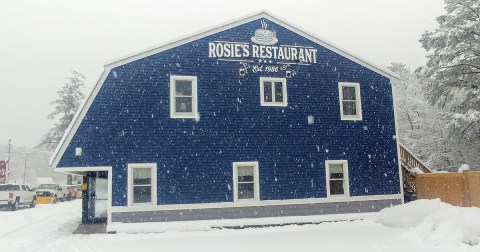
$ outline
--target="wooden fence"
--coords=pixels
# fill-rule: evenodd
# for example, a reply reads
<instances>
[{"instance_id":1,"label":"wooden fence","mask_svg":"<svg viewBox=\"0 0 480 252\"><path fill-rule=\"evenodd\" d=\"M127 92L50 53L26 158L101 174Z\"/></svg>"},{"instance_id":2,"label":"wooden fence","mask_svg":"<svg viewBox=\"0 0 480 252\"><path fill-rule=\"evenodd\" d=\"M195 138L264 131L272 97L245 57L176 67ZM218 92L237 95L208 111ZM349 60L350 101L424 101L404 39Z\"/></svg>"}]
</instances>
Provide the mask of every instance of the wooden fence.
<instances>
[{"instance_id":1,"label":"wooden fence","mask_svg":"<svg viewBox=\"0 0 480 252\"><path fill-rule=\"evenodd\" d=\"M480 172L470 171L462 171L464 172L452 173L439 173L417 174L415 179L417 199L430 199L439 198L444 202L457 206L461 206L468 207L472 206L476 207L480 207Z\"/></svg>"}]
</instances>

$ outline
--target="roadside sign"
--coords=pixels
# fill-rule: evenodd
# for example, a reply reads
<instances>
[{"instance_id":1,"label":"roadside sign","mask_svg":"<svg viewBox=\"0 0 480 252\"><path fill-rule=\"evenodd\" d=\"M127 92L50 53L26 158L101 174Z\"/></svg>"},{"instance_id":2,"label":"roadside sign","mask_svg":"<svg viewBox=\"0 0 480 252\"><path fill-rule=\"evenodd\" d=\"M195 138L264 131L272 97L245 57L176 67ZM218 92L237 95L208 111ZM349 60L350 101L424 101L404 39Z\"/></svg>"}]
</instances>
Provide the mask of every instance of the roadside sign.
<instances>
[{"instance_id":1,"label":"roadside sign","mask_svg":"<svg viewBox=\"0 0 480 252\"><path fill-rule=\"evenodd\" d=\"M0 160L0 184L5 184L6 182L6 161L2 160Z\"/></svg>"}]
</instances>

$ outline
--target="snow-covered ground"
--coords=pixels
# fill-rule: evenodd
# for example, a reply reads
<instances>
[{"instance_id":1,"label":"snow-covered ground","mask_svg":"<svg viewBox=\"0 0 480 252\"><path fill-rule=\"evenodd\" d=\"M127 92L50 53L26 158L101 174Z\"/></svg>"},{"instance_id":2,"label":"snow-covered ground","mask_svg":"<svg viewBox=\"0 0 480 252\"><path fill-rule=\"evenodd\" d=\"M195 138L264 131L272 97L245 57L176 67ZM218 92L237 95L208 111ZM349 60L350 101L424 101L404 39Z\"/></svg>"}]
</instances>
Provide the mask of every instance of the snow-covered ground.
<instances>
[{"instance_id":1,"label":"snow-covered ground","mask_svg":"<svg viewBox=\"0 0 480 252\"><path fill-rule=\"evenodd\" d=\"M480 209L452 207L437 200L422 200L405 205L393 207L371 215L363 220L336 222L306 225L293 225L278 227L212 230L204 231L170 231L162 233L138 234L119 233L115 234L73 235L73 231L80 222L81 200L53 205L40 205L33 209L22 209L16 212L0 210L0 252L27 251L77 251L88 252L113 251L117 252L124 251L248 251L366 251L480 251ZM179 226L188 227L189 222L183 222Z\"/></svg>"}]
</instances>

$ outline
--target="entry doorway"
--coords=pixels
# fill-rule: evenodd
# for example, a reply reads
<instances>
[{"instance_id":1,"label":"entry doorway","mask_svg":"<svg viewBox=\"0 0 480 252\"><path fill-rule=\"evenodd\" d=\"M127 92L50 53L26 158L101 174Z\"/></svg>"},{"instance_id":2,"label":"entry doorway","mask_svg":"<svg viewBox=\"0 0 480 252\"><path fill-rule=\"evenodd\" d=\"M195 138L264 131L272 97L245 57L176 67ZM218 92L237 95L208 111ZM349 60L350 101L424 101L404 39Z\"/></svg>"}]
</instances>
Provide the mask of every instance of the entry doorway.
<instances>
[{"instance_id":1,"label":"entry doorway","mask_svg":"<svg viewBox=\"0 0 480 252\"><path fill-rule=\"evenodd\" d=\"M107 213L109 192L108 189L108 171L98 171L94 172L87 172L86 176L83 177L82 194L82 224L103 223L107 223Z\"/></svg>"}]
</instances>

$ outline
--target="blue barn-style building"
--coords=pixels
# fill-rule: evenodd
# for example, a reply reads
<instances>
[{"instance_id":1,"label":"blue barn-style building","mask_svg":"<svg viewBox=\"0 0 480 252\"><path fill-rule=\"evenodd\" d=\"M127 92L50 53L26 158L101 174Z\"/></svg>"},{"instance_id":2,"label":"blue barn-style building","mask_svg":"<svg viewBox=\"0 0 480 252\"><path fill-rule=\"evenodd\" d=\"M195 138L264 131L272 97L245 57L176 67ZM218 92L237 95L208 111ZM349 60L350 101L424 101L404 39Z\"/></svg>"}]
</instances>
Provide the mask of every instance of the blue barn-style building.
<instances>
[{"instance_id":1,"label":"blue barn-style building","mask_svg":"<svg viewBox=\"0 0 480 252\"><path fill-rule=\"evenodd\" d=\"M399 81L397 76L264 12L229 24L110 63L73 121L52 158L51 166L57 171L84 174L83 222L143 222L317 215L323 214L377 211L387 206L402 203L403 195L401 184L398 146L392 88L392 82Z\"/></svg>"}]
</instances>

